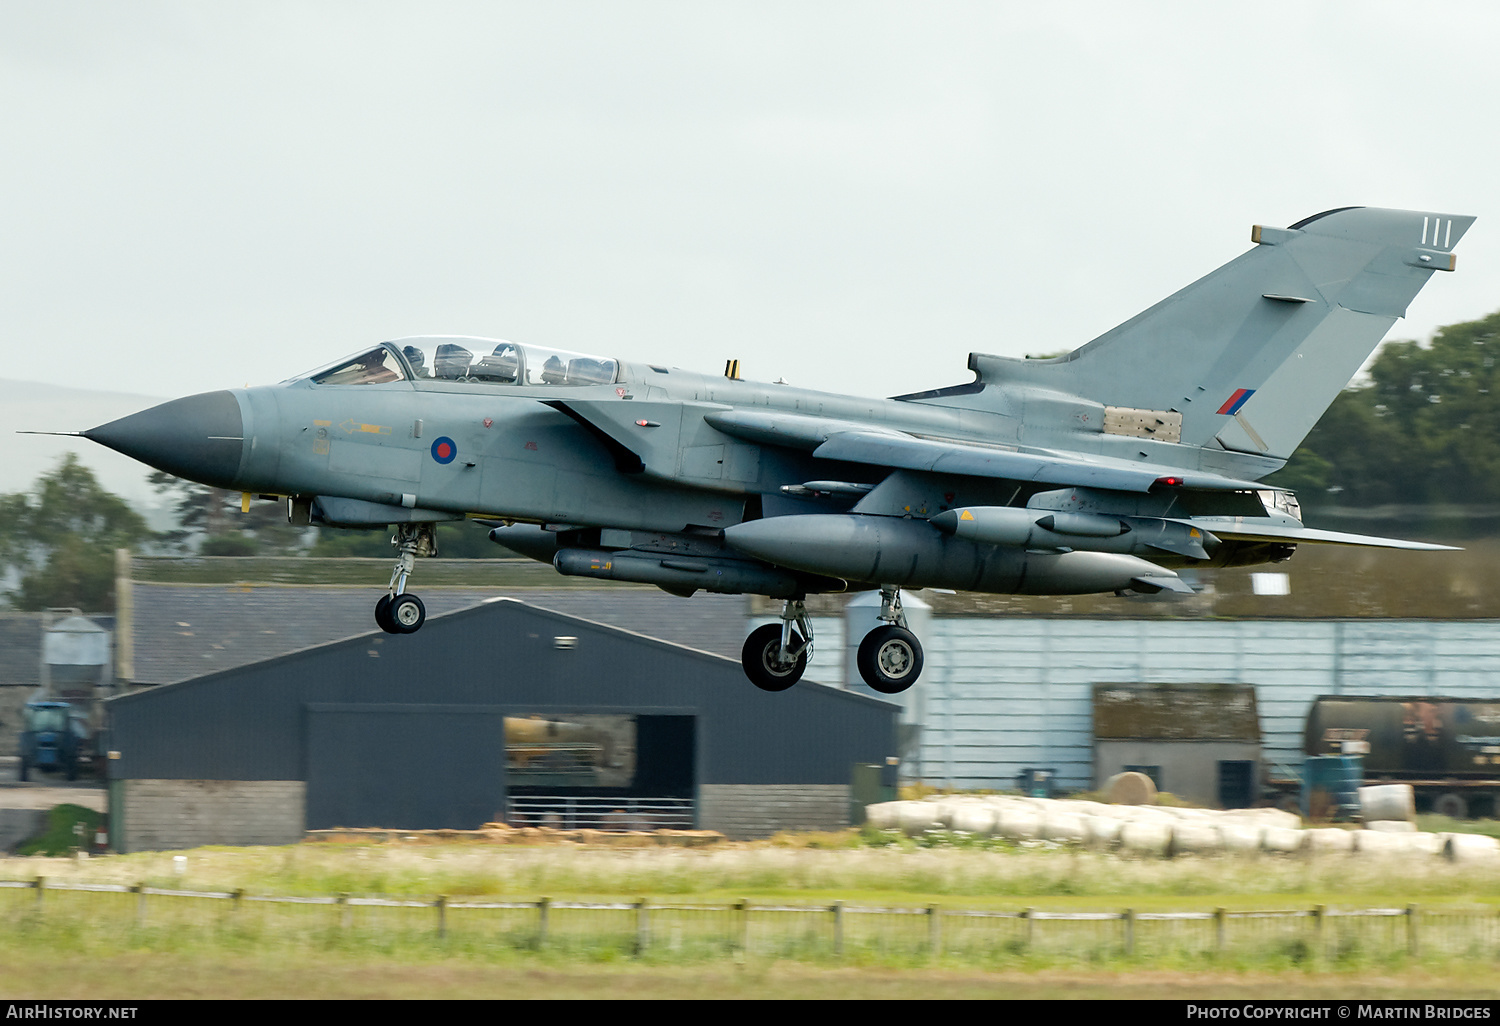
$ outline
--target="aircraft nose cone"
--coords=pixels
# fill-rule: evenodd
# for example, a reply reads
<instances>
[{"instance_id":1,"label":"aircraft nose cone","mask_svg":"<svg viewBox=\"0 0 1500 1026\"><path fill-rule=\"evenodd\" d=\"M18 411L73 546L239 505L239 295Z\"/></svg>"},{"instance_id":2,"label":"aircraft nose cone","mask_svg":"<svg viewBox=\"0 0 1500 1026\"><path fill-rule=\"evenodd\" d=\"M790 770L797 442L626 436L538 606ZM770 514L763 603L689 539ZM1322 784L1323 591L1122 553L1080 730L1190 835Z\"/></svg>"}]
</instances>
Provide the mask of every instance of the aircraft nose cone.
<instances>
[{"instance_id":1,"label":"aircraft nose cone","mask_svg":"<svg viewBox=\"0 0 1500 1026\"><path fill-rule=\"evenodd\" d=\"M244 420L238 400L230 391L217 391L177 399L83 432L83 436L139 461L179 477L222 488L233 488L241 465L244 447Z\"/></svg>"}]
</instances>

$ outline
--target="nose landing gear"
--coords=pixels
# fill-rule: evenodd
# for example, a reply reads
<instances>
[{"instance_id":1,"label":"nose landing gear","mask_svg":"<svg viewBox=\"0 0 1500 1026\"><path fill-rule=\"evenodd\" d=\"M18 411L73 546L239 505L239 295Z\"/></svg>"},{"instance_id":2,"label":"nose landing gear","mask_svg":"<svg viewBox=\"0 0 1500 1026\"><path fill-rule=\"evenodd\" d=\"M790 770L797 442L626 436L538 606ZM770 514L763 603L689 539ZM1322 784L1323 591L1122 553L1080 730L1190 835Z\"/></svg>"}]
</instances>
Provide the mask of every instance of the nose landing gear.
<instances>
[{"instance_id":1,"label":"nose landing gear","mask_svg":"<svg viewBox=\"0 0 1500 1026\"><path fill-rule=\"evenodd\" d=\"M385 633L406 634L417 632L425 621L425 607L417 595L405 593L406 582L414 569L415 558L419 556L436 556L437 549L434 525L429 523L397 525L397 532L391 541L398 551L398 559L392 572L388 593L378 601L375 610L375 621Z\"/></svg>"}]
</instances>

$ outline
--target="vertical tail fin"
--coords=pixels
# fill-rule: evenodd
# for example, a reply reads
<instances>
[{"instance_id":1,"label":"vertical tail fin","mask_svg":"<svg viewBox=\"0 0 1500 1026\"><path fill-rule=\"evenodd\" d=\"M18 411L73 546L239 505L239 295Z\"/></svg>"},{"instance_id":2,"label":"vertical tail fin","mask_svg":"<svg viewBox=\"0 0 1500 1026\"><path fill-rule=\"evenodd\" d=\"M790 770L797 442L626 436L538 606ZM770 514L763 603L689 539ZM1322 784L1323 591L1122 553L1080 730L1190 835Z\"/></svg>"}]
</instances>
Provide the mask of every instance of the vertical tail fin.
<instances>
[{"instance_id":1,"label":"vertical tail fin","mask_svg":"<svg viewBox=\"0 0 1500 1026\"><path fill-rule=\"evenodd\" d=\"M1474 221L1473 217L1352 206L1322 213L1284 229L1256 226L1251 235L1257 247L1064 357L1037 361L971 354L970 366L985 384L1035 386L1083 397L1110 406L1181 413L1183 443L1288 458L1435 271L1455 269L1454 247Z\"/></svg>"}]
</instances>

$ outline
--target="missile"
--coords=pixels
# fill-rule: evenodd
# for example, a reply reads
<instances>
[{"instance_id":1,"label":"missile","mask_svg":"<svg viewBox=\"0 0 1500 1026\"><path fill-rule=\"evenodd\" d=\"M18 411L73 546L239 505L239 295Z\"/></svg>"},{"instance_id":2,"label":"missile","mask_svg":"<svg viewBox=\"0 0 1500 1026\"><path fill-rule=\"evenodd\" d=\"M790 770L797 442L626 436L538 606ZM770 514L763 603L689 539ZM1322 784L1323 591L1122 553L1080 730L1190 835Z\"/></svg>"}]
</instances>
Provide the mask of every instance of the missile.
<instances>
[{"instance_id":1,"label":"missile","mask_svg":"<svg viewBox=\"0 0 1500 1026\"><path fill-rule=\"evenodd\" d=\"M1217 547L1218 539L1186 522L1144 517L1123 517L1094 513L1054 512L1014 507L961 507L938 514L929 521L939 529L956 537L986 544L1019 546L1033 550L1078 550L1145 555L1164 552L1201 560L1211 558L1206 543Z\"/></svg>"},{"instance_id":2,"label":"missile","mask_svg":"<svg viewBox=\"0 0 1500 1026\"><path fill-rule=\"evenodd\" d=\"M687 596L697 590L733 594L751 593L783 598L798 596L811 589L797 574L733 559L670 557L638 551L566 548L558 550L553 560L555 568L564 575L653 584L674 594ZM843 591L843 582L822 581L818 590Z\"/></svg>"},{"instance_id":3,"label":"missile","mask_svg":"<svg viewBox=\"0 0 1500 1026\"><path fill-rule=\"evenodd\" d=\"M1114 591L1190 591L1174 573L1139 557L1123 553L1090 551L1033 551L1016 544L998 545L948 534L926 521L895 517L854 514L790 515L751 521L725 528L724 540L731 549L777 565L851 581L916 588L930 587L1012 594L1079 594Z\"/></svg>"}]
</instances>

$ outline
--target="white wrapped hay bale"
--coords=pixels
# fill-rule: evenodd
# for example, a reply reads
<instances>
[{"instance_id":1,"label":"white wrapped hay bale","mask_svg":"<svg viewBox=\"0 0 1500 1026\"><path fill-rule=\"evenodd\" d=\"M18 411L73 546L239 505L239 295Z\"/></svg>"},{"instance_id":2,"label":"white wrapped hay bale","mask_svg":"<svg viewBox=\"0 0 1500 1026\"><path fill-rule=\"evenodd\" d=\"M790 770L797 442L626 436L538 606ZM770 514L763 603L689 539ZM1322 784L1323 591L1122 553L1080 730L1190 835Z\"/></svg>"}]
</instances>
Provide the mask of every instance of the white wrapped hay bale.
<instances>
[{"instance_id":1,"label":"white wrapped hay bale","mask_svg":"<svg viewBox=\"0 0 1500 1026\"><path fill-rule=\"evenodd\" d=\"M1223 851L1223 843L1219 829L1207 821L1196 821L1186 818L1171 826L1171 852L1173 856L1193 854L1193 855L1216 854Z\"/></svg>"},{"instance_id":2,"label":"white wrapped hay bale","mask_svg":"<svg viewBox=\"0 0 1500 1026\"><path fill-rule=\"evenodd\" d=\"M962 799L945 796L939 796L933 795L922 800L932 807L932 816L938 828L945 829L950 827L953 814L962 806Z\"/></svg>"},{"instance_id":3,"label":"white wrapped hay bale","mask_svg":"<svg viewBox=\"0 0 1500 1026\"><path fill-rule=\"evenodd\" d=\"M1455 833L1440 835L1443 839L1442 854L1451 861L1457 862L1500 861L1500 842L1494 838L1477 834Z\"/></svg>"},{"instance_id":4,"label":"white wrapped hay bale","mask_svg":"<svg viewBox=\"0 0 1500 1026\"><path fill-rule=\"evenodd\" d=\"M982 803L967 803L953 812L950 822L951 829L985 837L992 835L995 830L997 809Z\"/></svg>"},{"instance_id":5,"label":"white wrapped hay bale","mask_svg":"<svg viewBox=\"0 0 1500 1026\"><path fill-rule=\"evenodd\" d=\"M1225 822L1217 826L1225 851L1236 854L1255 854L1262 850L1262 836L1266 828L1258 824L1239 822Z\"/></svg>"},{"instance_id":6,"label":"white wrapped hay bale","mask_svg":"<svg viewBox=\"0 0 1500 1026\"><path fill-rule=\"evenodd\" d=\"M1362 820L1367 824L1380 821L1415 822L1415 811L1414 790L1410 784L1384 784L1358 788L1358 793Z\"/></svg>"},{"instance_id":7,"label":"white wrapped hay bale","mask_svg":"<svg viewBox=\"0 0 1500 1026\"><path fill-rule=\"evenodd\" d=\"M869 805L865 807L865 817L868 824L878 830L887 830L898 829L900 825L900 806L904 803L897 801Z\"/></svg>"},{"instance_id":8,"label":"white wrapped hay bale","mask_svg":"<svg viewBox=\"0 0 1500 1026\"><path fill-rule=\"evenodd\" d=\"M911 836L916 836L933 829L942 829L943 826L938 817L940 811L935 803L924 801L908 801L899 803L899 828L905 833Z\"/></svg>"},{"instance_id":9,"label":"white wrapped hay bale","mask_svg":"<svg viewBox=\"0 0 1500 1026\"><path fill-rule=\"evenodd\" d=\"M1042 818L1038 836L1044 839L1062 843L1085 844L1088 836L1084 824L1083 817L1054 809L1048 811Z\"/></svg>"},{"instance_id":10,"label":"white wrapped hay bale","mask_svg":"<svg viewBox=\"0 0 1500 1026\"><path fill-rule=\"evenodd\" d=\"M1330 827L1303 831L1305 850L1312 854L1351 853L1354 849L1353 831Z\"/></svg>"},{"instance_id":11,"label":"white wrapped hay bale","mask_svg":"<svg viewBox=\"0 0 1500 1026\"><path fill-rule=\"evenodd\" d=\"M1032 840L1038 837L1042 817L1036 810L1022 807L1011 807L998 810L995 821L995 835L1016 840Z\"/></svg>"},{"instance_id":12,"label":"white wrapped hay bale","mask_svg":"<svg viewBox=\"0 0 1500 1026\"><path fill-rule=\"evenodd\" d=\"M1090 815L1083 817L1086 839L1085 843L1092 847L1104 849L1112 848L1118 845L1125 820L1099 815Z\"/></svg>"},{"instance_id":13,"label":"white wrapped hay bale","mask_svg":"<svg viewBox=\"0 0 1500 1026\"><path fill-rule=\"evenodd\" d=\"M1120 849L1130 852L1165 857L1170 853L1172 840L1172 830L1170 824L1148 821L1126 821L1120 833Z\"/></svg>"},{"instance_id":14,"label":"white wrapped hay bale","mask_svg":"<svg viewBox=\"0 0 1500 1026\"><path fill-rule=\"evenodd\" d=\"M1384 831L1364 829L1353 833L1356 851L1362 855L1431 855L1430 846L1421 844L1414 833Z\"/></svg>"},{"instance_id":15,"label":"white wrapped hay bale","mask_svg":"<svg viewBox=\"0 0 1500 1026\"><path fill-rule=\"evenodd\" d=\"M1090 813L1098 817L1114 819L1122 822L1131 820L1150 810L1143 807L1114 805L1102 805Z\"/></svg>"},{"instance_id":16,"label":"white wrapped hay bale","mask_svg":"<svg viewBox=\"0 0 1500 1026\"><path fill-rule=\"evenodd\" d=\"M1091 800L1071 799L1066 802L1071 812L1081 815L1098 815L1101 811L1109 806Z\"/></svg>"},{"instance_id":17,"label":"white wrapped hay bale","mask_svg":"<svg viewBox=\"0 0 1500 1026\"><path fill-rule=\"evenodd\" d=\"M1296 814L1273 808L1255 808L1251 809L1237 809L1224 815L1233 817L1234 821L1270 828L1271 827L1298 830L1302 829L1302 819Z\"/></svg>"},{"instance_id":18,"label":"white wrapped hay bale","mask_svg":"<svg viewBox=\"0 0 1500 1026\"><path fill-rule=\"evenodd\" d=\"M1270 826L1263 828L1261 835L1261 850L1266 852L1279 853L1292 853L1300 850L1304 840L1304 831L1287 827Z\"/></svg>"},{"instance_id":19,"label":"white wrapped hay bale","mask_svg":"<svg viewBox=\"0 0 1500 1026\"><path fill-rule=\"evenodd\" d=\"M1414 850L1427 855L1438 856L1443 854L1444 848L1445 836L1440 834L1421 831L1407 835L1408 842Z\"/></svg>"}]
</instances>

